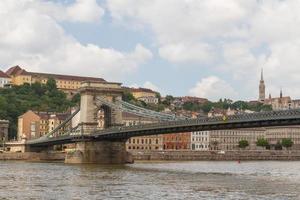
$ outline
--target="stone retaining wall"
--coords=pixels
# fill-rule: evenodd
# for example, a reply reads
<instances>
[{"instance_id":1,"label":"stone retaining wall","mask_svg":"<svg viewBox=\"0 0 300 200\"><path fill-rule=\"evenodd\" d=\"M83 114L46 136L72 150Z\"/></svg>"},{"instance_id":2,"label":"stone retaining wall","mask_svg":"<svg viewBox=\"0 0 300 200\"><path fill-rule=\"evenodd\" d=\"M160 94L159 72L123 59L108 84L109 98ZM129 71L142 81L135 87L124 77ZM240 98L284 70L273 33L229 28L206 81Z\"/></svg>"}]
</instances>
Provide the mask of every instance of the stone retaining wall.
<instances>
[{"instance_id":1,"label":"stone retaining wall","mask_svg":"<svg viewBox=\"0 0 300 200\"><path fill-rule=\"evenodd\" d=\"M33 152L17 153L8 153L4 152L6 153L0 153L0 160L19 160L38 161L53 161L64 160L65 158L65 153L61 152L54 152L48 153L44 152L40 153Z\"/></svg>"},{"instance_id":2,"label":"stone retaining wall","mask_svg":"<svg viewBox=\"0 0 300 200\"><path fill-rule=\"evenodd\" d=\"M290 160L300 160L300 151L272 151L266 150L264 151L228 151L224 152L210 151L149 151L145 152L133 151L131 152L134 160L163 160L184 161L224 161L229 160L227 161L246 160L281 160L285 161Z\"/></svg>"}]
</instances>

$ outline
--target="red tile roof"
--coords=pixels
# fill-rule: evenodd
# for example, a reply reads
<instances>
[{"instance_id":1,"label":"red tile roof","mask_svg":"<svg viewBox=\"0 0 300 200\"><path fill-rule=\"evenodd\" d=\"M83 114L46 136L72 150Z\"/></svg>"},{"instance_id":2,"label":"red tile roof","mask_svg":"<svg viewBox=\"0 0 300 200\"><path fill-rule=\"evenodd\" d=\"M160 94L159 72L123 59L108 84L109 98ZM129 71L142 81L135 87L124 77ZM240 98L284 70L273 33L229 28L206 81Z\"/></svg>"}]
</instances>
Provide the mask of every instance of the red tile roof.
<instances>
[{"instance_id":1,"label":"red tile roof","mask_svg":"<svg viewBox=\"0 0 300 200\"><path fill-rule=\"evenodd\" d=\"M143 92L156 93L156 92L150 89L146 88L130 88L130 91L133 92Z\"/></svg>"},{"instance_id":2,"label":"red tile roof","mask_svg":"<svg viewBox=\"0 0 300 200\"><path fill-rule=\"evenodd\" d=\"M3 78L10 78L7 74L0 70L0 77Z\"/></svg>"},{"instance_id":3,"label":"red tile roof","mask_svg":"<svg viewBox=\"0 0 300 200\"><path fill-rule=\"evenodd\" d=\"M78 76L68 75L54 74L46 73L32 72L28 72L24 69L23 69L18 66L16 66L9 68L6 72L6 74L10 76L13 75L30 75L34 77L41 77L59 79L63 80L78 81L95 81L106 82L104 79L95 77L90 77Z\"/></svg>"},{"instance_id":4,"label":"red tile roof","mask_svg":"<svg viewBox=\"0 0 300 200\"><path fill-rule=\"evenodd\" d=\"M5 73L10 76L13 75L14 75L19 71L23 69L21 68L17 65L17 66L12 67L8 69Z\"/></svg>"}]
</instances>

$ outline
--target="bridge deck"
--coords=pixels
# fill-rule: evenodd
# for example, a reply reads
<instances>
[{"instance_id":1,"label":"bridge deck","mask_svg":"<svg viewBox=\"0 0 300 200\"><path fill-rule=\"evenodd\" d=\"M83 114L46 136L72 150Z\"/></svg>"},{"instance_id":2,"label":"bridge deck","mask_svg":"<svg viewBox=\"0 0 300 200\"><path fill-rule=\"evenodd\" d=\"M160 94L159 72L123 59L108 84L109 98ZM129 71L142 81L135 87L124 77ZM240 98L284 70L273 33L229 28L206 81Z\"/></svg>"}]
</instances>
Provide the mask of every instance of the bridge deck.
<instances>
[{"instance_id":1,"label":"bridge deck","mask_svg":"<svg viewBox=\"0 0 300 200\"><path fill-rule=\"evenodd\" d=\"M88 135L81 135L81 133L75 132L65 135L51 138L47 137L43 137L35 140L28 141L27 145L40 146L62 144L69 143L73 143L77 141L90 140L123 140L131 137L140 136L162 134L184 132L212 130L230 129L247 128L262 127L277 126L296 125L300 125L300 110L296 110L276 111L247 114L243 114L224 117L204 118L181 120L166 122L148 124L123 127L118 127L102 130L96 130Z\"/></svg>"}]
</instances>

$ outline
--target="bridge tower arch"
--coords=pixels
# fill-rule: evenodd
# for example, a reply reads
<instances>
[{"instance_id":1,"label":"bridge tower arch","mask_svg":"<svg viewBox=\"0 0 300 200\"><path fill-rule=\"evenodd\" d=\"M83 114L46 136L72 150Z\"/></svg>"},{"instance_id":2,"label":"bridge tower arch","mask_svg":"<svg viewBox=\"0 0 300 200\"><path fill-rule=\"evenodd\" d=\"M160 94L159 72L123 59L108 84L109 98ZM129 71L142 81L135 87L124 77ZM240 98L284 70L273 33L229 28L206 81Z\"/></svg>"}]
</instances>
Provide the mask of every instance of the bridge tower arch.
<instances>
[{"instance_id":1,"label":"bridge tower arch","mask_svg":"<svg viewBox=\"0 0 300 200\"><path fill-rule=\"evenodd\" d=\"M82 128L82 134L87 135L92 134L97 128L99 121L99 111L104 112L104 128L108 128L122 125L122 111L111 107L107 103L103 104L101 100L115 104L119 104L119 100L121 100L123 91L120 83L100 82L82 82L80 90L81 99L80 110L80 124ZM103 141L77 141L75 151L68 152L65 159L65 163L91 163L114 164L120 164L128 162L130 155L126 152L126 148L125 146L126 140L107 140Z\"/></svg>"},{"instance_id":2,"label":"bridge tower arch","mask_svg":"<svg viewBox=\"0 0 300 200\"><path fill-rule=\"evenodd\" d=\"M122 125L122 111L118 110L112 108L107 105L102 104L98 99L103 99L108 102L110 102L114 104L118 104L118 100L122 100L122 89L120 83L100 82L92 82L83 82L80 89L81 100L80 109L80 125L82 126L83 134L90 134L97 128L99 121L99 110L102 110L104 114L104 122L105 128Z\"/></svg>"}]
</instances>

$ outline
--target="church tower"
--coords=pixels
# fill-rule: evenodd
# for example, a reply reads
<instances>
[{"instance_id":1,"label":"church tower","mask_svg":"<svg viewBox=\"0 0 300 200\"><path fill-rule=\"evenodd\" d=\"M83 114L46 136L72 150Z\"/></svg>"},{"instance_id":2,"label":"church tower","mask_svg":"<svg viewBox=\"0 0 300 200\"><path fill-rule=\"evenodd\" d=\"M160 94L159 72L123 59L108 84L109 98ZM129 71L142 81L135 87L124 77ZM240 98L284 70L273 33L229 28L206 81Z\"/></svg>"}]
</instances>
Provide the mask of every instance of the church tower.
<instances>
[{"instance_id":1,"label":"church tower","mask_svg":"<svg viewBox=\"0 0 300 200\"><path fill-rule=\"evenodd\" d=\"M261 78L259 86L259 100L260 102L264 102L265 98L265 85L263 75L263 68L261 71Z\"/></svg>"}]
</instances>

